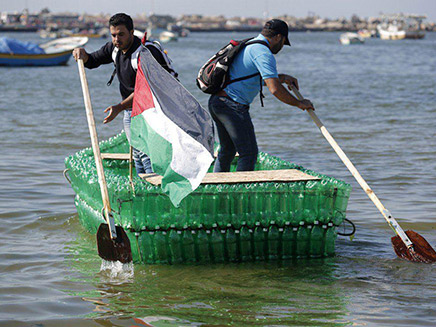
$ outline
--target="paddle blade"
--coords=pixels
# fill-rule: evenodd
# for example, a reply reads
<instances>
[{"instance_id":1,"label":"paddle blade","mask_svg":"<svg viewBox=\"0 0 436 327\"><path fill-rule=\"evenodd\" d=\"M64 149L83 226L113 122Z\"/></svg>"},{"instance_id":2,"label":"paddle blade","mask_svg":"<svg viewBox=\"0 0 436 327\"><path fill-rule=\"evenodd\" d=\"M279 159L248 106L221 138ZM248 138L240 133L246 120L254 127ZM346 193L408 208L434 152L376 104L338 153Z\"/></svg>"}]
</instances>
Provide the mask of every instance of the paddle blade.
<instances>
[{"instance_id":1,"label":"paddle blade","mask_svg":"<svg viewBox=\"0 0 436 327\"><path fill-rule=\"evenodd\" d=\"M436 262L436 252L426 240L421 235L411 230L405 232L413 244L414 246L414 251L410 251L403 242L399 236L395 236L391 238L394 250L398 257L407 260L414 262L427 263L431 263Z\"/></svg>"},{"instance_id":2,"label":"paddle blade","mask_svg":"<svg viewBox=\"0 0 436 327\"><path fill-rule=\"evenodd\" d=\"M101 224L97 232L97 241L98 253L101 258L108 261L119 261L123 263L128 263L132 261L132 256L130 242L126 233L122 227L116 225L116 230L117 238L114 240L111 239L108 224Z\"/></svg>"}]
</instances>

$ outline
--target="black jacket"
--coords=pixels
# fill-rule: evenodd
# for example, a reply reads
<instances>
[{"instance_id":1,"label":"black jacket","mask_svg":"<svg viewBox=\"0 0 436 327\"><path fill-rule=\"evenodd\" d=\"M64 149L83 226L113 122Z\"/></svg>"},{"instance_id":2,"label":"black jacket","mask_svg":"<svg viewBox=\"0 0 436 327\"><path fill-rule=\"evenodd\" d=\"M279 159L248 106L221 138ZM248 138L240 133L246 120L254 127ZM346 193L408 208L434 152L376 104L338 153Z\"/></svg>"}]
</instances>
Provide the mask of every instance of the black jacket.
<instances>
[{"instance_id":1,"label":"black jacket","mask_svg":"<svg viewBox=\"0 0 436 327\"><path fill-rule=\"evenodd\" d=\"M141 46L141 42L138 37L134 36L134 40L132 45L129 50L125 53L118 51L115 62L117 76L120 83L120 93L124 101L130 94L134 92L134 88L136 79L136 70L132 67L131 58L132 54ZM85 66L90 69L96 68L103 64L108 64L113 62L112 55L114 48L113 42L108 42L98 50L90 54ZM165 69L167 68L165 60L159 50L152 46L146 48L148 48L153 56Z\"/></svg>"}]
</instances>

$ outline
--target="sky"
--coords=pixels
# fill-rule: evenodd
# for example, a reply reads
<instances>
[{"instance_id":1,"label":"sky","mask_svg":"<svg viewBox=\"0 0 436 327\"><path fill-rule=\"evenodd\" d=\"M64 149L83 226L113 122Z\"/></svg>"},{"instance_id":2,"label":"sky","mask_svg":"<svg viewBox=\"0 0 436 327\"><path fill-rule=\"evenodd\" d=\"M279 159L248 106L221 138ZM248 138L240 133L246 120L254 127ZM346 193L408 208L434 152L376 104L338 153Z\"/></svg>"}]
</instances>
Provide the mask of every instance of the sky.
<instances>
[{"instance_id":1,"label":"sky","mask_svg":"<svg viewBox=\"0 0 436 327\"><path fill-rule=\"evenodd\" d=\"M325 18L335 18L344 17L349 18L354 14L363 17L375 17L383 13L410 13L427 15L429 21L436 22L436 0L273 0L165 0L30 0L0 0L0 11L20 11L26 7L32 12L37 12L46 7L53 12L72 12L96 14L100 13L113 14L117 12L125 12L133 16L144 13L148 15L152 13L176 16L184 14L223 15L229 18L235 16L264 18L267 12L268 18L285 14L298 17L306 17L310 12Z\"/></svg>"}]
</instances>

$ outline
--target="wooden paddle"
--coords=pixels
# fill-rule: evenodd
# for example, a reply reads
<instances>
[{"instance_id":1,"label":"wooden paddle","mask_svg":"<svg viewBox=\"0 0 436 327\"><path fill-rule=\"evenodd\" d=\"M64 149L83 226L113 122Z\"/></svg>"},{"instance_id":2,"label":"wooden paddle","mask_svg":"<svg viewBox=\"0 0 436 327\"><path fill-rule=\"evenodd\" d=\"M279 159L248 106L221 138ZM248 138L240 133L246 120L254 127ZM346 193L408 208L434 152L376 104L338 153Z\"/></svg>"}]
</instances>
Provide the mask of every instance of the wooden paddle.
<instances>
[{"instance_id":1,"label":"wooden paddle","mask_svg":"<svg viewBox=\"0 0 436 327\"><path fill-rule=\"evenodd\" d=\"M97 133L95 123L89 91L88 83L86 77L83 60L78 58L78 65L87 118L91 139L97 171L98 179L100 186L103 204L104 218L108 224L101 224L97 232L97 242L99 255L104 259L110 261L119 261L123 263L127 263L132 261L130 242L123 228L119 226L115 226L114 219L111 213L111 210L108 191L104 173L101 155L98 143Z\"/></svg>"},{"instance_id":2,"label":"wooden paddle","mask_svg":"<svg viewBox=\"0 0 436 327\"><path fill-rule=\"evenodd\" d=\"M424 238L414 231L410 231L404 232L392 215L384 206L362 177L355 167L333 138L319 119L313 110L309 109L307 112L340 158L375 205L382 214L390 226L397 235L391 239L396 254L401 258L415 262L431 263L436 261L436 252ZM294 86L292 89L298 99L303 100L304 98Z\"/></svg>"}]
</instances>

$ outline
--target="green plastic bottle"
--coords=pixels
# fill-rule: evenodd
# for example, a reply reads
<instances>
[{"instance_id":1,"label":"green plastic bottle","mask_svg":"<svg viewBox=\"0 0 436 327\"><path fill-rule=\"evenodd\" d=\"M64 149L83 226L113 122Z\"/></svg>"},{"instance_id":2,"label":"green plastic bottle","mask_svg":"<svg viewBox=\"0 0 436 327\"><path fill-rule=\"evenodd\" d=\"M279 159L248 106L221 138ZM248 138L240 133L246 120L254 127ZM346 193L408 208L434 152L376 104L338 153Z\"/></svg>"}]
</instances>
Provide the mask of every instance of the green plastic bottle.
<instances>
[{"instance_id":1,"label":"green plastic bottle","mask_svg":"<svg viewBox=\"0 0 436 327\"><path fill-rule=\"evenodd\" d=\"M169 246L170 251L171 263L176 264L183 262L182 250L181 246L182 232L179 230L170 230L168 234L168 238Z\"/></svg>"},{"instance_id":2,"label":"green plastic bottle","mask_svg":"<svg viewBox=\"0 0 436 327\"><path fill-rule=\"evenodd\" d=\"M322 180L320 184L320 193L321 195L319 199L319 219L320 223L327 223L333 217L334 211L334 194L336 193L333 188L330 181L326 180Z\"/></svg>"},{"instance_id":3,"label":"green plastic bottle","mask_svg":"<svg viewBox=\"0 0 436 327\"><path fill-rule=\"evenodd\" d=\"M276 213L275 203L276 201L275 194L276 190L273 183L268 183L266 193L263 195L264 199L264 210L262 214L262 219L261 221L264 226L267 226L272 218Z\"/></svg>"},{"instance_id":4,"label":"green plastic bottle","mask_svg":"<svg viewBox=\"0 0 436 327\"><path fill-rule=\"evenodd\" d=\"M227 250L228 256L229 261L234 262L238 261L237 239L237 237L234 229L232 228L228 228L224 235L225 235L225 242Z\"/></svg>"},{"instance_id":5,"label":"green plastic bottle","mask_svg":"<svg viewBox=\"0 0 436 327\"><path fill-rule=\"evenodd\" d=\"M296 247L296 236L298 229L297 227L292 227L288 222L283 229L282 240L282 259L286 260L295 257Z\"/></svg>"},{"instance_id":6,"label":"green plastic bottle","mask_svg":"<svg viewBox=\"0 0 436 327\"><path fill-rule=\"evenodd\" d=\"M271 221L271 226L269 227L268 234L268 248L269 256L268 256L270 260L277 260L279 257L279 253L282 251L279 251L279 245L281 245L279 241L279 231L277 226L276 226L274 221Z\"/></svg>"},{"instance_id":7,"label":"green plastic bottle","mask_svg":"<svg viewBox=\"0 0 436 327\"><path fill-rule=\"evenodd\" d=\"M335 253L335 241L337 237L336 228L332 225L334 224L329 223L324 229L326 230L325 233L325 239L324 254L327 256L333 256Z\"/></svg>"},{"instance_id":8,"label":"green plastic bottle","mask_svg":"<svg viewBox=\"0 0 436 327\"><path fill-rule=\"evenodd\" d=\"M241 260L244 261L248 261L252 260L252 245L251 247L252 239L252 234L244 221L243 223L240 232L240 252Z\"/></svg>"},{"instance_id":9,"label":"green plastic bottle","mask_svg":"<svg viewBox=\"0 0 436 327\"><path fill-rule=\"evenodd\" d=\"M320 225L318 221L315 221L314 225L311 231L310 240L310 256L313 257L322 257L324 254L324 231L322 227Z\"/></svg>"},{"instance_id":10,"label":"green plastic bottle","mask_svg":"<svg viewBox=\"0 0 436 327\"><path fill-rule=\"evenodd\" d=\"M209 248L209 239L208 235L204 229L200 229L197 233L197 240L196 244L197 254L198 260L201 262L208 262L210 261Z\"/></svg>"},{"instance_id":11,"label":"green plastic bottle","mask_svg":"<svg viewBox=\"0 0 436 327\"><path fill-rule=\"evenodd\" d=\"M223 228L229 223L231 223L231 212L230 208L231 206L231 202L230 197L228 193L228 190L223 188L223 193L219 194L219 201L220 203L219 208L219 212L217 216L217 223L219 227Z\"/></svg>"},{"instance_id":12,"label":"green plastic bottle","mask_svg":"<svg viewBox=\"0 0 436 327\"><path fill-rule=\"evenodd\" d=\"M203 195L202 206L203 224L206 229L210 229L213 223L216 223L216 219L218 207L217 208L218 202L218 195L212 189L213 185L205 185L204 187L205 189Z\"/></svg>"},{"instance_id":13,"label":"green plastic bottle","mask_svg":"<svg viewBox=\"0 0 436 327\"><path fill-rule=\"evenodd\" d=\"M156 258L155 251L154 236L154 232L143 231L140 237L142 245L143 243L141 250L143 259L145 263L151 264L155 262L155 256Z\"/></svg>"},{"instance_id":14,"label":"green plastic bottle","mask_svg":"<svg viewBox=\"0 0 436 327\"><path fill-rule=\"evenodd\" d=\"M195 232L194 230L184 230L183 233L182 244L183 242L183 257L185 262L194 262L196 261L195 248L194 238Z\"/></svg>"},{"instance_id":15,"label":"green plastic bottle","mask_svg":"<svg viewBox=\"0 0 436 327\"><path fill-rule=\"evenodd\" d=\"M167 232L165 231L156 231L155 236L156 256L156 263L165 264L166 264L170 261L168 261L169 257L167 242Z\"/></svg>"},{"instance_id":16,"label":"green plastic bottle","mask_svg":"<svg viewBox=\"0 0 436 327\"><path fill-rule=\"evenodd\" d=\"M289 185L289 189L291 193L290 206L290 210L291 214L290 215L292 224L295 225L299 223L299 222L303 220L304 204L304 199L305 197L304 192L304 188L305 182L295 182L297 183L292 183Z\"/></svg>"},{"instance_id":17,"label":"green plastic bottle","mask_svg":"<svg viewBox=\"0 0 436 327\"><path fill-rule=\"evenodd\" d=\"M282 191L279 200L279 211L277 217L277 223L279 227L283 227L286 221L289 221L291 218L290 199L290 195L288 187L286 186L287 187L283 190Z\"/></svg>"},{"instance_id":18,"label":"green plastic bottle","mask_svg":"<svg viewBox=\"0 0 436 327\"><path fill-rule=\"evenodd\" d=\"M309 253L310 243L310 239L311 225L310 225L306 227L301 225L298 229L296 240L296 254L298 258L300 258L307 257Z\"/></svg>"},{"instance_id":19,"label":"green plastic bottle","mask_svg":"<svg viewBox=\"0 0 436 327\"><path fill-rule=\"evenodd\" d=\"M193 197L189 198L190 201L190 205L187 213L188 217L188 223L191 228L193 228L199 226L200 222L199 220L202 218L201 203L202 203L200 194L197 193L201 191L201 188L200 191L197 189L196 193L191 196Z\"/></svg>"},{"instance_id":20,"label":"green plastic bottle","mask_svg":"<svg viewBox=\"0 0 436 327\"><path fill-rule=\"evenodd\" d=\"M211 242L214 261L216 263L220 263L225 261L224 248L223 244L223 240L221 232L216 228L214 228L211 233Z\"/></svg>"},{"instance_id":21,"label":"green plastic bottle","mask_svg":"<svg viewBox=\"0 0 436 327\"><path fill-rule=\"evenodd\" d=\"M256 226L254 230L254 256L255 260L259 260L260 261L265 260L265 246L266 242L264 228L260 226L260 223L256 223Z\"/></svg>"}]
</instances>

